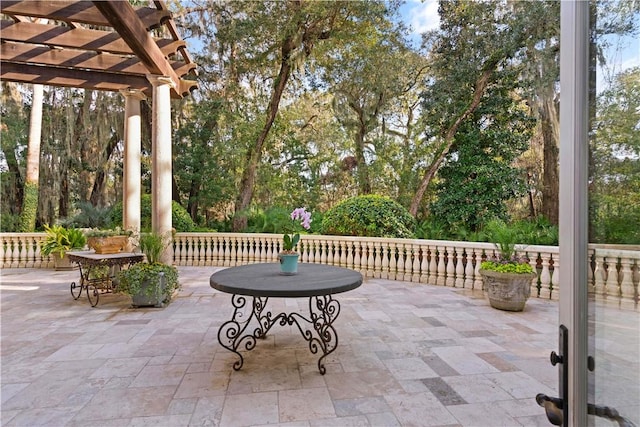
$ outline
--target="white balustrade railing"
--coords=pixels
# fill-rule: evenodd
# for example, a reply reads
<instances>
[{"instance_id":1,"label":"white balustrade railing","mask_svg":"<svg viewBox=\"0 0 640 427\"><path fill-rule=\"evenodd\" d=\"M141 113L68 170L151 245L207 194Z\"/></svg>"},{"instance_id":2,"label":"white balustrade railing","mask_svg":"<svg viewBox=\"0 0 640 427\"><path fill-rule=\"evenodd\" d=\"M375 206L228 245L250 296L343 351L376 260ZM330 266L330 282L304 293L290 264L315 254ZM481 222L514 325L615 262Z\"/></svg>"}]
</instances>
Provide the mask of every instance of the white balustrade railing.
<instances>
[{"instance_id":1,"label":"white balustrade railing","mask_svg":"<svg viewBox=\"0 0 640 427\"><path fill-rule=\"evenodd\" d=\"M303 235L298 246L301 262L329 264L357 270L366 277L413 282L468 289L482 289L482 281L478 271L482 260L495 255L496 249L492 244L471 242L314 235ZM184 266L234 266L260 262L276 262L282 243L282 235L251 233L175 233L174 238L174 264ZM616 303L623 307L638 308L638 291L640 279L640 250L625 250L603 245L589 245L589 292L598 298ZM53 257L41 255L41 246L45 237L45 233L0 233L0 265L4 268L53 268ZM557 299L560 293L558 246L527 246L520 252L528 257L539 275L532 283L532 296L545 299Z\"/></svg>"}]
</instances>

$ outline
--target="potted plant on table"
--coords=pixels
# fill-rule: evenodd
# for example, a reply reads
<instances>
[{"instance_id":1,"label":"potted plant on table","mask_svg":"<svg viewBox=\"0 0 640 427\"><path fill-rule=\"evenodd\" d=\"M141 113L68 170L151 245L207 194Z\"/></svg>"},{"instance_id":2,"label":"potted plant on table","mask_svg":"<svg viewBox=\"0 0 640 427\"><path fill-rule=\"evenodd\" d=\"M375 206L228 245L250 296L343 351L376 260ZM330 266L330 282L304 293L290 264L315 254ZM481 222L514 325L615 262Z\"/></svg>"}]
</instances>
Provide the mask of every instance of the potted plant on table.
<instances>
[{"instance_id":1,"label":"potted plant on table","mask_svg":"<svg viewBox=\"0 0 640 427\"><path fill-rule=\"evenodd\" d=\"M54 270L70 270L74 268L66 255L68 251L76 249L77 250L84 249L86 242L86 238L81 230L73 228L66 228L60 225L49 226L45 224L44 228L47 235L44 243L41 249L41 253L46 256L54 254Z\"/></svg>"},{"instance_id":2,"label":"potted plant on table","mask_svg":"<svg viewBox=\"0 0 640 427\"><path fill-rule=\"evenodd\" d=\"M537 276L527 258L523 256L518 256L516 242L518 238L518 233L503 222L495 219L489 223L485 230L489 238L497 248L497 255L481 263L480 274L483 280L483 287L487 294L491 306L498 309L509 311L522 311L531 292L531 282Z\"/></svg>"},{"instance_id":3,"label":"potted plant on table","mask_svg":"<svg viewBox=\"0 0 640 427\"><path fill-rule=\"evenodd\" d=\"M128 294L132 297L132 306L137 307L149 306L162 307L170 302L175 291L180 289L177 269L173 266L160 262L160 257L168 244L166 239L161 235L156 233L145 233L140 236L139 245L140 249L146 258L145 262L135 264L126 269L119 272L116 291Z\"/></svg>"},{"instance_id":4,"label":"potted plant on table","mask_svg":"<svg viewBox=\"0 0 640 427\"><path fill-rule=\"evenodd\" d=\"M286 233L283 236L282 250L278 253L278 259L280 263L281 274L286 275L293 275L297 273L297 266L299 255L295 249L300 239L300 235L297 231L294 235L293 231ZM305 207L293 209L290 215L294 227L298 225L296 221L300 221L300 226L307 230L310 228L311 218L311 213L306 211Z\"/></svg>"},{"instance_id":5,"label":"potted plant on table","mask_svg":"<svg viewBox=\"0 0 640 427\"><path fill-rule=\"evenodd\" d=\"M119 227L109 230L92 229L86 232L87 242L88 246L98 254L112 254L121 252L127 248L129 242L129 238L132 233L130 230L125 230Z\"/></svg>"}]
</instances>

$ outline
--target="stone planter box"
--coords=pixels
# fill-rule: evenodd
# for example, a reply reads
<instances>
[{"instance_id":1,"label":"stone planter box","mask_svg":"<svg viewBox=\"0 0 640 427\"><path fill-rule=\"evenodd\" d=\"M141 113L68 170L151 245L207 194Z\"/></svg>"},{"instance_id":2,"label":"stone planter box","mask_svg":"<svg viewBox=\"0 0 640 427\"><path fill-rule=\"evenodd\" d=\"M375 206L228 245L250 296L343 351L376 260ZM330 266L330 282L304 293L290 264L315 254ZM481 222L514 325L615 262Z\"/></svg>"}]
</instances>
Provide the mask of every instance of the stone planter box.
<instances>
[{"instance_id":1,"label":"stone planter box","mask_svg":"<svg viewBox=\"0 0 640 427\"><path fill-rule=\"evenodd\" d=\"M87 239L87 243L90 248L95 250L96 254L112 254L122 252L127 247L129 236L119 235L118 236L98 237L90 237Z\"/></svg>"}]
</instances>

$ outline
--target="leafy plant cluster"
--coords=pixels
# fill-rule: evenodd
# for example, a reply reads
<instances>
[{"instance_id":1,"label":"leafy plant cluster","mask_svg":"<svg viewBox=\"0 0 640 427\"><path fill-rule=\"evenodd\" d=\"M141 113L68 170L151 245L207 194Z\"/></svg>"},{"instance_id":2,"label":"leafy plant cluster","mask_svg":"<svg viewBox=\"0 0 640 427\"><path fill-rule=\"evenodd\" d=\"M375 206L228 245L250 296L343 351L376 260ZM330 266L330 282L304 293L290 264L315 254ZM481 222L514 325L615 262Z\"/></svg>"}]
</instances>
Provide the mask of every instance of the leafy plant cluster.
<instances>
[{"instance_id":1,"label":"leafy plant cluster","mask_svg":"<svg viewBox=\"0 0 640 427\"><path fill-rule=\"evenodd\" d=\"M416 237L422 239L463 241L478 242L488 242L491 238L487 235L485 223L479 230L473 231L469 229L462 224L452 225L437 217L431 216L417 225L416 230ZM511 221L508 224L509 228L518 236L517 243L531 245L549 245L553 246L558 244L558 227L552 224L545 218L540 216L534 219L530 219Z\"/></svg>"},{"instance_id":2,"label":"leafy plant cluster","mask_svg":"<svg viewBox=\"0 0 640 427\"><path fill-rule=\"evenodd\" d=\"M533 268L530 264L526 263L516 263L489 261L485 261L481 263L481 269L506 273L524 274L533 273Z\"/></svg>"},{"instance_id":3,"label":"leafy plant cluster","mask_svg":"<svg viewBox=\"0 0 640 427\"><path fill-rule=\"evenodd\" d=\"M324 214L321 233L331 235L342 235L375 237L414 238L415 220L403 206L387 197L376 195L364 195L350 198L339 203Z\"/></svg>"},{"instance_id":4,"label":"leafy plant cluster","mask_svg":"<svg viewBox=\"0 0 640 427\"><path fill-rule=\"evenodd\" d=\"M487 261L481 263L481 269L513 273L529 273L533 272L533 268L529 263L529 259L525 257L517 255L517 244L520 238L519 231L511 227L501 220L492 220L485 226L485 232L490 241L493 242L498 250L498 255Z\"/></svg>"},{"instance_id":5,"label":"leafy plant cluster","mask_svg":"<svg viewBox=\"0 0 640 427\"><path fill-rule=\"evenodd\" d=\"M147 296L153 296L160 283L161 272L164 274L165 282L165 287L163 290L163 298L162 302L166 304L171 301L173 293L180 288L178 280L178 271L174 266L158 263L139 263L120 271L118 275L118 283L115 291L133 295L139 294L144 289L143 294Z\"/></svg>"},{"instance_id":6,"label":"leafy plant cluster","mask_svg":"<svg viewBox=\"0 0 640 427\"><path fill-rule=\"evenodd\" d=\"M160 262L160 257L168 243L165 237L156 233L144 233L140 235L139 244L141 250L146 258L146 262L138 263L131 266L127 269L121 271L118 275L118 283L115 290L134 296L141 293L148 297L154 296L160 283L161 275L164 275L165 282L165 286L162 290L163 294L163 303L169 303L174 292L180 289L180 285L178 279L178 271L174 266L165 264Z\"/></svg>"},{"instance_id":7,"label":"leafy plant cluster","mask_svg":"<svg viewBox=\"0 0 640 427\"><path fill-rule=\"evenodd\" d=\"M75 249L81 249L85 247L86 243L86 238L82 230L71 228L66 228L61 225L55 225L51 226L45 225L44 227L47 234L45 241L41 249L41 253L46 256L54 253L62 259L66 252Z\"/></svg>"}]
</instances>

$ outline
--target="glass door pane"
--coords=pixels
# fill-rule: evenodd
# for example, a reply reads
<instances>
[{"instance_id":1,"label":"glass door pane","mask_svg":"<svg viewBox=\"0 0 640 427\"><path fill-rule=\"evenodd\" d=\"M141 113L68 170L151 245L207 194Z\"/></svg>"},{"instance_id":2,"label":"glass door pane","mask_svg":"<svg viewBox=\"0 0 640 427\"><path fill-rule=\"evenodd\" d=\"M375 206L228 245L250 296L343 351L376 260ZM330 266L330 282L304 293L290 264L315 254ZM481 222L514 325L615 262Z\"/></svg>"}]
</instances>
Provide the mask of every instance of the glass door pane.
<instances>
[{"instance_id":1,"label":"glass door pane","mask_svg":"<svg viewBox=\"0 0 640 427\"><path fill-rule=\"evenodd\" d=\"M594 357L588 376L588 403L597 405L587 412L606 413L605 407L616 411L627 420L640 427L640 311L638 305L638 290L640 258L640 41L637 36L640 25L640 8L637 2L625 0L592 2L590 13L590 95L589 108L590 138L589 171L589 233L591 264L589 282L589 354ZM588 415L589 425L610 426L624 420L611 418L616 412L610 411L610 417Z\"/></svg>"}]
</instances>

